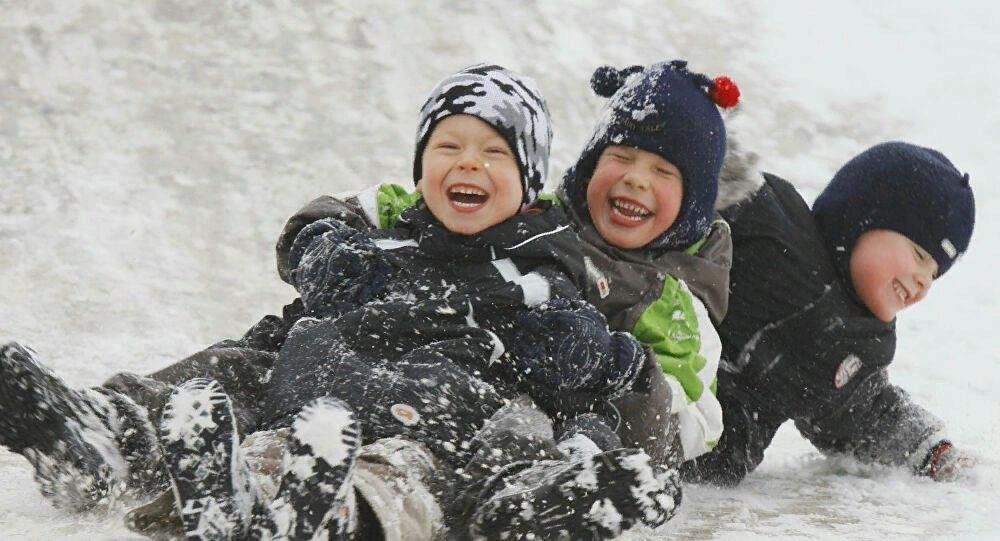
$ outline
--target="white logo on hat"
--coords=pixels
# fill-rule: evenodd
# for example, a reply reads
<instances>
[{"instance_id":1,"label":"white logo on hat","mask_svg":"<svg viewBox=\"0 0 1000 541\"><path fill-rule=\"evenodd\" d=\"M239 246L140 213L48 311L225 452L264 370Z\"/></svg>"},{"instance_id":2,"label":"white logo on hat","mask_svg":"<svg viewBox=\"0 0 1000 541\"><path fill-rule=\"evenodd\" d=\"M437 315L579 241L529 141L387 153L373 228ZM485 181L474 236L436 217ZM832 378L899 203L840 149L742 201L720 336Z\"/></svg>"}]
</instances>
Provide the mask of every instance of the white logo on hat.
<instances>
[{"instance_id":1,"label":"white logo on hat","mask_svg":"<svg viewBox=\"0 0 1000 541\"><path fill-rule=\"evenodd\" d=\"M862 365L860 358L853 354L847 356L842 362L835 373L834 385L836 389L840 389L858 372Z\"/></svg>"},{"instance_id":2,"label":"white logo on hat","mask_svg":"<svg viewBox=\"0 0 1000 541\"><path fill-rule=\"evenodd\" d=\"M954 259L958 253L957 250L949 239L946 238L941 241L941 246L942 248L950 258Z\"/></svg>"}]
</instances>

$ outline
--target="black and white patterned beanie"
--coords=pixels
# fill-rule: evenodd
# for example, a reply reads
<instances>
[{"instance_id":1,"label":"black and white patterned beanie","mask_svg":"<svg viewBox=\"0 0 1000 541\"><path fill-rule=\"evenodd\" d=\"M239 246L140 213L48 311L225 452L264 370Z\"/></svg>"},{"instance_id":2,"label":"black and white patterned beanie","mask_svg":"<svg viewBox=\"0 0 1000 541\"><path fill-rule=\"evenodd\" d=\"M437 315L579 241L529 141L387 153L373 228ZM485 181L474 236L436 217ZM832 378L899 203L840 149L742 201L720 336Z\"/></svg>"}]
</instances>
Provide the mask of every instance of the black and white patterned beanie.
<instances>
[{"instance_id":1,"label":"black and white patterned beanie","mask_svg":"<svg viewBox=\"0 0 1000 541\"><path fill-rule=\"evenodd\" d=\"M466 114L474 116L489 124L503 136L513 151L520 171L523 191L522 209L534 203L546 180L552 134L548 110L534 81L497 65L482 63L465 68L438 83L419 113L413 172L415 183L422 177L422 153L436 123L449 115Z\"/></svg>"}]
</instances>

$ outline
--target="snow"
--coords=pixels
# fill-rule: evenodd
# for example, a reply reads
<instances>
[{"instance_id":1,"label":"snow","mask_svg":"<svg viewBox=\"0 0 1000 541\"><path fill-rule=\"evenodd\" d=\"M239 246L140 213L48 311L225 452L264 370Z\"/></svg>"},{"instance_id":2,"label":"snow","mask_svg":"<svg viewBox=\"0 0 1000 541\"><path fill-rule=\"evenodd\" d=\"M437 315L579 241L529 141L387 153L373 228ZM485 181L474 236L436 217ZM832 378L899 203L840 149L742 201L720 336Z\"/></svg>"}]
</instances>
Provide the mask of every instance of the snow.
<instances>
[{"instance_id":1,"label":"snow","mask_svg":"<svg viewBox=\"0 0 1000 541\"><path fill-rule=\"evenodd\" d=\"M1000 445L1000 352L990 345L1000 311L994 268L1000 259L1000 185L992 180L1000 167L1000 110L996 103L1000 42L992 22L1000 18L1000 6L986 2L808 2L550 2L477 5L431 0L417 4L391 1L317 3L171 0L38 2L5 4L0 22L0 262L0 336L33 345L40 359L75 386L95 385L119 370L150 372L222 338L237 336L265 313L276 313L295 294L274 273L274 243L286 217L315 196L358 189L383 180L409 183L416 115L428 92L445 74L486 59L533 76L550 103L554 133L550 178L557 179L583 148L605 100L588 91L592 69L687 57L692 70L733 77L743 92L743 103L728 125L747 147L760 153L765 168L793 181L811 199L843 161L876 142L899 138L940 149L971 176L980 211L971 249L921 304L902 314L893 379L947 423L952 440L982 457L972 479L942 485L899 472L820 456L787 425L778 434L761 468L736 489L688 488L677 517L660 532L631 532L631 539L912 538L989 538L1000 528L1000 466L990 453ZM5 539L132 539L117 516L79 517L56 511L37 494L26 460L0 450L0 532Z\"/></svg>"}]
</instances>

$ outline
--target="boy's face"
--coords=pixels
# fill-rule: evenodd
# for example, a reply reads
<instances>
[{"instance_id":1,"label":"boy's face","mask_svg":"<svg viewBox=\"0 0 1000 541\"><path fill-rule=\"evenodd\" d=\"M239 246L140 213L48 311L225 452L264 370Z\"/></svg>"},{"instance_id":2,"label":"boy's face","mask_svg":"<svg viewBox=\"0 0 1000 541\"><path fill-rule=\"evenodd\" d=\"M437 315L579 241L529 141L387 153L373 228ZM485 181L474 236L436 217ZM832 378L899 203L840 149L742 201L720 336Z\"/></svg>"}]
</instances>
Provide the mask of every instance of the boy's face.
<instances>
[{"instance_id":1,"label":"boy's face","mask_svg":"<svg viewBox=\"0 0 1000 541\"><path fill-rule=\"evenodd\" d=\"M487 123L471 115L460 114L447 116L436 124L425 147L422 158L422 177L417 184L417 191L421 192L430 211L449 231L466 235L476 234L509 218L518 212L522 199L520 173L514 154L504 138Z\"/></svg>"},{"instance_id":2,"label":"boy's face","mask_svg":"<svg viewBox=\"0 0 1000 541\"><path fill-rule=\"evenodd\" d=\"M900 233L884 229L875 229L866 232L859 238L851 254L850 271L854 287L865 306L879 319L885 322L891 322L899 311L922 300L930 289L938 269L936 261L922 248Z\"/></svg>"},{"instance_id":3,"label":"boy's face","mask_svg":"<svg viewBox=\"0 0 1000 541\"><path fill-rule=\"evenodd\" d=\"M656 154L630 147L613 145L606 147L600 156L587 188L587 201L592 221L600 235L611 245L624 249L641 248L661 235L672 226L680 211L683 195L683 178L677 167Z\"/></svg>"}]
</instances>

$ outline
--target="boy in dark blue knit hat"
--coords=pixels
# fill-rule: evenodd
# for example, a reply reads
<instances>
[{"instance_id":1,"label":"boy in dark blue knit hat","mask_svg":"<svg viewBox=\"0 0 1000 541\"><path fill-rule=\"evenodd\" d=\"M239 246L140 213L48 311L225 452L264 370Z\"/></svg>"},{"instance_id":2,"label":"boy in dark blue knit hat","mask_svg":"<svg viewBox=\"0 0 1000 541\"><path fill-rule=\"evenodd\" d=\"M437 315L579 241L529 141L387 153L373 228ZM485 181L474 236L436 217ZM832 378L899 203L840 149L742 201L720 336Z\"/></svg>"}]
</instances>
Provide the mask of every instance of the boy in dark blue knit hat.
<instances>
[{"instance_id":1,"label":"boy in dark blue knit hat","mask_svg":"<svg viewBox=\"0 0 1000 541\"><path fill-rule=\"evenodd\" d=\"M932 285L967 250L974 225L975 203L967 175L960 173L945 156L934 150L900 142L875 145L843 165L810 209L790 183L770 174L757 175L747 154L730 149L721 185L720 208L732 227L734 255L729 313L719 329L725 353L717 392L723 407L725 431L715 450L685 465L686 479L733 485L758 466L779 425L791 418L800 432L824 453L847 453L863 461L905 467L940 481L951 479L975 463L973 457L954 448L945 436L943 424L887 379L895 348L895 318L898 312L924 299Z\"/></svg>"},{"instance_id":2,"label":"boy in dark blue knit hat","mask_svg":"<svg viewBox=\"0 0 1000 541\"><path fill-rule=\"evenodd\" d=\"M684 60L618 70L606 67L596 70L591 84L596 92L611 98L592 136L574 166L565 174L560 194L582 239L592 278L587 298L603 311L613 328L630 331L651 350L644 388L616 405L624 417L623 440L628 446L638 442L660 442L658 451L650 454L676 466L713 448L722 431L721 410L713 392L721 346L713 323L721 321L726 311L730 249L728 227L713 211L726 145L726 131L718 106L734 106L739 93L727 78L712 79L689 70ZM667 405L653 397L668 396Z\"/></svg>"}]
</instances>

